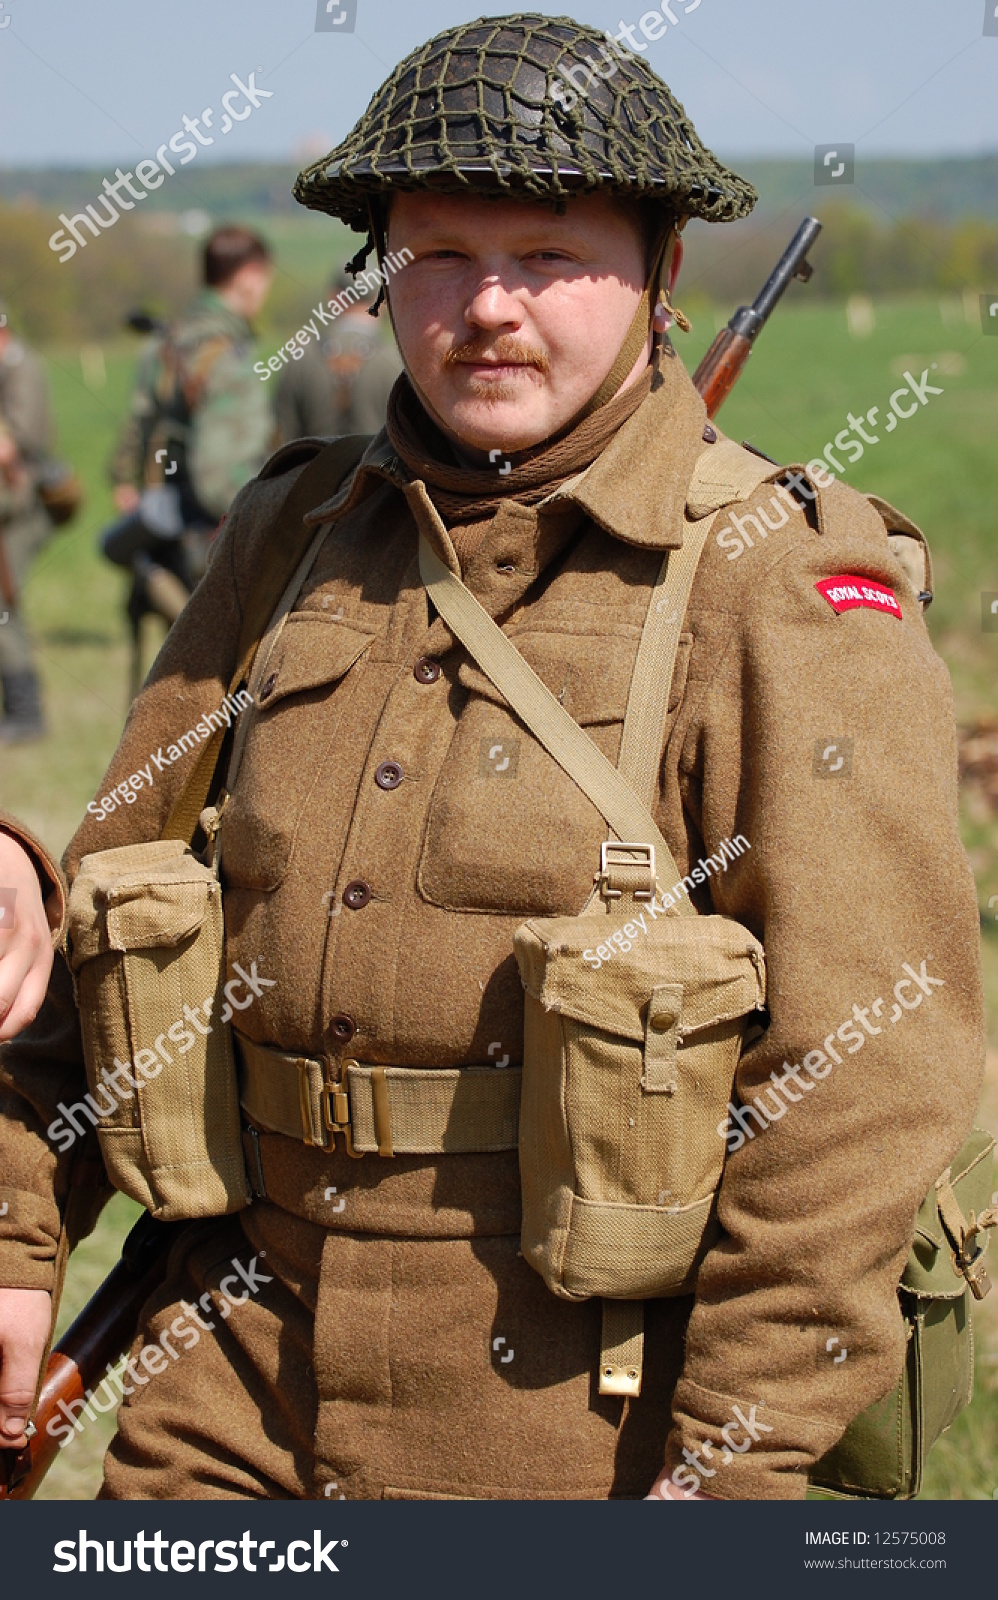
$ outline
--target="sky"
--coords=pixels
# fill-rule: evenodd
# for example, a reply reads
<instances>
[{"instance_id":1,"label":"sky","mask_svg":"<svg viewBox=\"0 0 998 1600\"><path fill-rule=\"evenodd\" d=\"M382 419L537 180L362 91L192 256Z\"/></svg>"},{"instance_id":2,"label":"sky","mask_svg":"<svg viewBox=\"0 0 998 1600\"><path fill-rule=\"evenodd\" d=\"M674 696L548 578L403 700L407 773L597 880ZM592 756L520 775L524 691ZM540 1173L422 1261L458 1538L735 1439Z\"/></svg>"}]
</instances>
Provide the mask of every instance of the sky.
<instances>
[{"instance_id":1,"label":"sky","mask_svg":"<svg viewBox=\"0 0 998 1600\"><path fill-rule=\"evenodd\" d=\"M399 58L436 32L480 14L471 0L220 0L175 0L155 6L128 0L4 0L0 7L0 167L34 165L107 166L150 153L206 107L212 107L216 134L232 74L270 94L198 155L201 160L296 160L324 153L344 136ZM978 154L998 150L998 0L672 0L664 36L649 45L644 57L682 99L704 140L723 155L774 155L810 159L817 144L853 143L858 156ZM636 29L648 0L575 0L575 18L615 33L624 22ZM319 9L341 24L335 31L315 31Z\"/></svg>"}]
</instances>

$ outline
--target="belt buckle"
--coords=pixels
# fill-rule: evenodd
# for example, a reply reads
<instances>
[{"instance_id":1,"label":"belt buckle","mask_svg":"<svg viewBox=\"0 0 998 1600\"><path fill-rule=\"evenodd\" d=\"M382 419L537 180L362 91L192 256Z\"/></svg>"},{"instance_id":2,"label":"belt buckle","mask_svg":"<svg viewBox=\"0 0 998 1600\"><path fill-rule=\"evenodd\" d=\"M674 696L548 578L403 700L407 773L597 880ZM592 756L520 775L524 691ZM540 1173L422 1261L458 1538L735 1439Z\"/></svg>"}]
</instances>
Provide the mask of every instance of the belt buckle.
<instances>
[{"instance_id":1,"label":"belt buckle","mask_svg":"<svg viewBox=\"0 0 998 1600\"><path fill-rule=\"evenodd\" d=\"M348 1155L357 1156L352 1144L350 1125L349 1101L345 1076L330 1086L323 1085L318 1092L322 1111L322 1125L317 1127L313 1117L308 1068L313 1065L322 1071L321 1063L306 1057L299 1057L297 1062L300 1111L303 1141L308 1146L326 1151L335 1150L335 1134L343 1133Z\"/></svg>"},{"instance_id":2,"label":"belt buckle","mask_svg":"<svg viewBox=\"0 0 998 1600\"><path fill-rule=\"evenodd\" d=\"M331 1148L335 1149L335 1135L342 1132L346 1152L352 1159L362 1159L365 1153L354 1150L350 1118L348 1078L348 1069L357 1062L345 1059L340 1065L340 1076L336 1082L323 1088L320 1095L323 1111L324 1124L331 1136Z\"/></svg>"}]
</instances>

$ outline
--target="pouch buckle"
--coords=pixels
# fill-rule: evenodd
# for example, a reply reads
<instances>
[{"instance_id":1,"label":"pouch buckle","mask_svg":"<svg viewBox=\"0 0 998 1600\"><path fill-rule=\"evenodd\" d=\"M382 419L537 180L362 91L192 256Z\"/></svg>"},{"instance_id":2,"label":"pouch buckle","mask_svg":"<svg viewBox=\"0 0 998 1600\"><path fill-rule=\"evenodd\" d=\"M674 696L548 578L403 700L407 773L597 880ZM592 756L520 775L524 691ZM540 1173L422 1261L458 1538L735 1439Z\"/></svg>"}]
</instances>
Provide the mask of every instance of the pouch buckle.
<instances>
[{"instance_id":1,"label":"pouch buckle","mask_svg":"<svg viewBox=\"0 0 998 1600\"><path fill-rule=\"evenodd\" d=\"M627 885L635 900L648 901L653 900L656 890L655 846L645 843L608 840L601 843L600 872L596 881L602 897L609 900L623 897L623 888L614 886L614 876L624 872L630 881L634 868L648 868L648 888L634 888L629 881Z\"/></svg>"}]
</instances>

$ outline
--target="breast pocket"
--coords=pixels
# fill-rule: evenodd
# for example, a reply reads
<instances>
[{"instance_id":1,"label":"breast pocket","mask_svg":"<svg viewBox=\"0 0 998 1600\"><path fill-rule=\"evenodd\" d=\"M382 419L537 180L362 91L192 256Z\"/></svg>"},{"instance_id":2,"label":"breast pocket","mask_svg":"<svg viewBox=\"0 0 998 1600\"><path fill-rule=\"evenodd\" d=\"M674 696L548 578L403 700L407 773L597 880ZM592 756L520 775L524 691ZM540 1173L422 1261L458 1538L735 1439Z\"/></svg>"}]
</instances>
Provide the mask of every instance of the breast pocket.
<instances>
[{"instance_id":1,"label":"breast pocket","mask_svg":"<svg viewBox=\"0 0 998 1600\"><path fill-rule=\"evenodd\" d=\"M289 617L266 670L255 705L246 714L251 718L237 782L222 819L223 878L236 887L274 890L285 876L302 811L320 778L342 720L364 654L372 642L372 635L323 616L299 612Z\"/></svg>"},{"instance_id":2,"label":"breast pocket","mask_svg":"<svg viewBox=\"0 0 998 1600\"><path fill-rule=\"evenodd\" d=\"M431 797L418 877L422 898L446 909L524 916L576 912L590 891L607 827L595 807L511 711L502 696L476 666L464 664L459 671L457 726ZM626 634L583 638L552 634L510 635L524 657L611 762L616 762L637 639L637 629Z\"/></svg>"}]
</instances>

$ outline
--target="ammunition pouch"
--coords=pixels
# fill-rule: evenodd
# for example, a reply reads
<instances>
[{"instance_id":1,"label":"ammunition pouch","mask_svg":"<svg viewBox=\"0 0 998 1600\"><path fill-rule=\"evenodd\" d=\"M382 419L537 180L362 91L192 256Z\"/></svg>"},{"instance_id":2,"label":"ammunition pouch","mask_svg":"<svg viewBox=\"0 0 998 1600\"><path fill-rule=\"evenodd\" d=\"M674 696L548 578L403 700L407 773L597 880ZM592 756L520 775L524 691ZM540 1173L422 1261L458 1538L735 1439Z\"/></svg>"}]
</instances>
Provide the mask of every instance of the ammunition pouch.
<instances>
[{"instance_id":1,"label":"ammunition pouch","mask_svg":"<svg viewBox=\"0 0 998 1600\"><path fill-rule=\"evenodd\" d=\"M717 1236L715 1204L726 1145L716 1129L725 1119L748 1017L765 1003L765 957L760 943L741 924L722 916L685 917L651 913L652 901L609 902L613 926L626 936L608 964L598 971L589 962L608 925L605 917L533 919L516 930L515 949L526 994L520 1132L524 1255L554 1293L567 1299L661 1297L691 1292L700 1261Z\"/></svg>"},{"instance_id":2,"label":"ammunition pouch","mask_svg":"<svg viewBox=\"0 0 998 1600\"><path fill-rule=\"evenodd\" d=\"M85 1114L95 1125L107 1173L113 1184L163 1221L228 1214L250 1202L241 1142L238 1093L230 1030L224 1020L224 939L221 889L217 876L179 840L163 840L94 853L83 858L69 897L67 950L76 986L90 1096Z\"/></svg>"},{"instance_id":3,"label":"ammunition pouch","mask_svg":"<svg viewBox=\"0 0 998 1600\"><path fill-rule=\"evenodd\" d=\"M226 730L218 728L204 746L170 812L161 839L85 855L70 892L67 916L67 958L74 977L90 1094L73 1112L95 1127L110 1182L163 1221L229 1214L251 1202L242 1143L238 1086L225 984L225 947L217 827L225 791L211 807L205 801L219 788ZM315 456L286 499L244 616L229 693L248 682L254 695L278 635L329 529L302 525L304 515L340 487L358 461L369 439L356 436L335 440ZM199 826L213 847L211 864L205 864L190 847ZM228 781L235 782L246 718L232 742Z\"/></svg>"}]
</instances>

